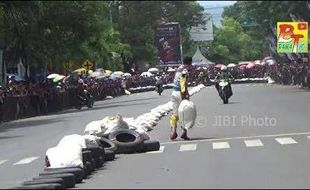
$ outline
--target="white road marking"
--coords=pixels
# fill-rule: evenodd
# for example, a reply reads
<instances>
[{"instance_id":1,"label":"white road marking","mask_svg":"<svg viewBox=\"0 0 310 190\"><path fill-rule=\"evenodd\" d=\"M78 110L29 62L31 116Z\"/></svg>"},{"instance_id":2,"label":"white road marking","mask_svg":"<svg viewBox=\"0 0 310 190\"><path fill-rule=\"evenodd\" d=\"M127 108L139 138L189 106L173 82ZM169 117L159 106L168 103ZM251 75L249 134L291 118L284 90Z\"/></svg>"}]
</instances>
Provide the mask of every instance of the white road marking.
<instances>
[{"instance_id":1,"label":"white road marking","mask_svg":"<svg viewBox=\"0 0 310 190\"><path fill-rule=\"evenodd\" d=\"M9 160L0 160L0 165L3 164Z\"/></svg>"},{"instance_id":2,"label":"white road marking","mask_svg":"<svg viewBox=\"0 0 310 190\"><path fill-rule=\"evenodd\" d=\"M293 139L289 137L285 137L287 138L277 138L274 140L279 141L277 142L283 145L286 144L296 144L297 142Z\"/></svg>"},{"instance_id":3,"label":"white road marking","mask_svg":"<svg viewBox=\"0 0 310 190\"><path fill-rule=\"evenodd\" d=\"M181 145L179 151L195 151L197 147L197 144L184 144L186 145Z\"/></svg>"},{"instance_id":4,"label":"white road marking","mask_svg":"<svg viewBox=\"0 0 310 190\"><path fill-rule=\"evenodd\" d=\"M260 141L262 140L256 139L252 140L246 140L244 141L247 147L254 147L263 146L263 143Z\"/></svg>"},{"instance_id":5,"label":"white road marking","mask_svg":"<svg viewBox=\"0 0 310 190\"><path fill-rule=\"evenodd\" d=\"M303 132L299 133L291 133L281 134L265 135L251 136L237 137L219 138L215 139L209 138L211 139L196 140L192 140L187 142L183 141L177 142L179 141L171 142L164 142L160 144L163 145L170 144L185 143L202 142L219 141L230 140L247 139L262 138L273 137L290 136L310 135L310 132Z\"/></svg>"},{"instance_id":6,"label":"white road marking","mask_svg":"<svg viewBox=\"0 0 310 190\"><path fill-rule=\"evenodd\" d=\"M25 158L13 164L13 165L17 165L28 164L35 160L39 158L40 157L27 157L29 158Z\"/></svg>"},{"instance_id":7,"label":"white road marking","mask_svg":"<svg viewBox=\"0 0 310 190\"><path fill-rule=\"evenodd\" d=\"M212 144L214 150L215 149L225 149L230 148L230 146L228 142L216 142Z\"/></svg>"},{"instance_id":8,"label":"white road marking","mask_svg":"<svg viewBox=\"0 0 310 190\"><path fill-rule=\"evenodd\" d=\"M149 153L153 154L156 153L163 153L165 146L160 146L160 150L156 151L151 151L146 153Z\"/></svg>"}]
</instances>

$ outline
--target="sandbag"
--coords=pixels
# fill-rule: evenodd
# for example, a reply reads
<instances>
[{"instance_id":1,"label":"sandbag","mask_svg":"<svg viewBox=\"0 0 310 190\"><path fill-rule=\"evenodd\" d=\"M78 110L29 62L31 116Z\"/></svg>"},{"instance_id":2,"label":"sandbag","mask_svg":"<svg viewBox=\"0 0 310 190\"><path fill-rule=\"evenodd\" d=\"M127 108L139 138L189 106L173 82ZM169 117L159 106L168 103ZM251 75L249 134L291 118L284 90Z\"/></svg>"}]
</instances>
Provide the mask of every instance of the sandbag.
<instances>
[{"instance_id":1,"label":"sandbag","mask_svg":"<svg viewBox=\"0 0 310 190\"><path fill-rule=\"evenodd\" d=\"M123 120L121 115L119 114L118 113L115 117L113 116L114 117L108 116L110 117L106 117L102 120L103 122L102 127L102 131L104 131L104 134L108 134L119 129L129 129L129 128L128 124L124 121Z\"/></svg>"},{"instance_id":2,"label":"sandbag","mask_svg":"<svg viewBox=\"0 0 310 190\"><path fill-rule=\"evenodd\" d=\"M46 155L48 159L50 164L50 168L70 167L82 167L83 169L82 151L82 148L79 146L75 144L70 145L72 146L67 146L70 144L67 144L63 146L58 146L50 148L47 150Z\"/></svg>"},{"instance_id":3,"label":"sandbag","mask_svg":"<svg viewBox=\"0 0 310 190\"><path fill-rule=\"evenodd\" d=\"M84 138L86 143L86 147L98 147L99 145L98 143L100 139L100 137L92 135L83 135Z\"/></svg>"},{"instance_id":4,"label":"sandbag","mask_svg":"<svg viewBox=\"0 0 310 190\"><path fill-rule=\"evenodd\" d=\"M178 110L179 120L181 124L181 126L188 130L189 129L193 127L195 123L197 113L196 111L196 107L193 102L190 101L185 99L184 101L183 99L179 106Z\"/></svg>"},{"instance_id":5,"label":"sandbag","mask_svg":"<svg viewBox=\"0 0 310 190\"><path fill-rule=\"evenodd\" d=\"M95 120L97 121L93 121L88 124L87 125L84 131L84 135L90 135L99 134L103 132L102 130L102 126L103 122L102 120Z\"/></svg>"},{"instance_id":6,"label":"sandbag","mask_svg":"<svg viewBox=\"0 0 310 190\"><path fill-rule=\"evenodd\" d=\"M80 135L76 134L71 134L73 135L68 135L63 137L60 141L57 146L69 146L74 144L80 146L82 148L86 148L86 142L84 137Z\"/></svg>"}]
</instances>

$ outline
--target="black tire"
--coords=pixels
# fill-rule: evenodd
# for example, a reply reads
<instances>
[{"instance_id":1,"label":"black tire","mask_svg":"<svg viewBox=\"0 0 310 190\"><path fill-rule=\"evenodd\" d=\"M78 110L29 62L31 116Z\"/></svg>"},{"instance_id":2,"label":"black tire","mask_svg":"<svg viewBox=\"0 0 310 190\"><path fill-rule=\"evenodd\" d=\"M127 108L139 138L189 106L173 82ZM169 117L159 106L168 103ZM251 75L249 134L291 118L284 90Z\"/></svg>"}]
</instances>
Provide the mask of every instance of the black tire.
<instances>
[{"instance_id":1,"label":"black tire","mask_svg":"<svg viewBox=\"0 0 310 190\"><path fill-rule=\"evenodd\" d=\"M91 163L91 171L94 171L96 166L95 162L96 164L96 162L94 158L94 154L93 151L89 150L83 150L82 148L82 155L83 163L87 163L85 162L87 161Z\"/></svg>"},{"instance_id":2,"label":"black tire","mask_svg":"<svg viewBox=\"0 0 310 190\"><path fill-rule=\"evenodd\" d=\"M92 152L88 150L86 151L82 151L82 159L84 164L87 160L88 161L90 162L92 159Z\"/></svg>"},{"instance_id":3,"label":"black tire","mask_svg":"<svg viewBox=\"0 0 310 190\"><path fill-rule=\"evenodd\" d=\"M93 170L92 169L92 165L89 161L85 161L87 162L84 164L84 175L83 179L86 179L88 175L90 175Z\"/></svg>"},{"instance_id":4,"label":"black tire","mask_svg":"<svg viewBox=\"0 0 310 190\"><path fill-rule=\"evenodd\" d=\"M104 162L105 151L104 148L100 147L90 147L86 148L86 149L92 152L93 157L91 163L92 163L94 168L98 168L102 167L102 166Z\"/></svg>"},{"instance_id":5,"label":"black tire","mask_svg":"<svg viewBox=\"0 0 310 190\"><path fill-rule=\"evenodd\" d=\"M39 184L48 184L55 183L60 184L60 189L66 189L66 187L63 179L61 178L51 178L47 179L40 179L29 181L24 182L23 185L24 186L34 185Z\"/></svg>"},{"instance_id":6,"label":"black tire","mask_svg":"<svg viewBox=\"0 0 310 190\"><path fill-rule=\"evenodd\" d=\"M90 147L84 148L83 147L82 152L85 151L91 151L94 159L98 159L100 156L104 155L104 149L102 147L98 146L93 146L95 147Z\"/></svg>"},{"instance_id":7,"label":"black tire","mask_svg":"<svg viewBox=\"0 0 310 190\"><path fill-rule=\"evenodd\" d=\"M97 168L101 168L103 166L104 162L104 156L100 156L96 161L96 166Z\"/></svg>"},{"instance_id":8,"label":"black tire","mask_svg":"<svg viewBox=\"0 0 310 190\"><path fill-rule=\"evenodd\" d=\"M143 142L144 146L143 152L144 150L144 152L153 151L158 151L160 149L160 145L159 141L153 141L147 140Z\"/></svg>"},{"instance_id":9,"label":"black tire","mask_svg":"<svg viewBox=\"0 0 310 190\"><path fill-rule=\"evenodd\" d=\"M58 169L46 171L41 172L43 173L39 173L39 176L44 175L56 174L65 173L71 173L75 175L75 179L76 183L81 183L83 179L84 175L84 172L82 168L76 168L60 169L60 168Z\"/></svg>"},{"instance_id":10,"label":"black tire","mask_svg":"<svg viewBox=\"0 0 310 190\"><path fill-rule=\"evenodd\" d=\"M105 155L105 159L104 157L105 161L111 161L115 159L115 155L114 151L108 150L106 150Z\"/></svg>"},{"instance_id":11,"label":"black tire","mask_svg":"<svg viewBox=\"0 0 310 190\"><path fill-rule=\"evenodd\" d=\"M115 131L114 131L109 134L109 139L113 142L114 142L117 148L118 149L114 152L117 154L118 153L133 153L139 151L141 151L143 148L143 139L141 135L137 132L132 130L126 129L119 129Z\"/></svg>"},{"instance_id":12,"label":"black tire","mask_svg":"<svg viewBox=\"0 0 310 190\"><path fill-rule=\"evenodd\" d=\"M14 188L15 189L61 189L61 185L57 183L51 183L47 184L43 184L27 185Z\"/></svg>"},{"instance_id":13,"label":"black tire","mask_svg":"<svg viewBox=\"0 0 310 190\"><path fill-rule=\"evenodd\" d=\"M62 178L64 181L66 188L71 188L75 187L76 182L75 177L75 175L71 173L61 173L57 174L43 175L39 175L39 177L35 178L32 179L35 180L41 178Z\"/></svg>"},{"instance_id":14,"label":"black tire","mask_svg":"<svg viewBox=\"0 0 310 190\"><path fill-rule=\"evenodd\" d=\"M103 137L101 137L100 140L100 146L104 148L105 152L108 150L111 151L115 151L117 148L114 142L113 142L107 138Z\"/></svg>"}]
</instances>

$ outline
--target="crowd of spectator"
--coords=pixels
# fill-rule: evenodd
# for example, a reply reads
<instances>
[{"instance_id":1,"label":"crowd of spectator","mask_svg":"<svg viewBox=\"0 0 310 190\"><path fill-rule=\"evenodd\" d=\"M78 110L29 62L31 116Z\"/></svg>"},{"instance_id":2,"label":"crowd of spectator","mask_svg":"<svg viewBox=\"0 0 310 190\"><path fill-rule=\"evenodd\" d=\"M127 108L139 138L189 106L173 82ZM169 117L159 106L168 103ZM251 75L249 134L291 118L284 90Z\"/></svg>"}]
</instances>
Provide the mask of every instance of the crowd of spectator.
<instances>
[{"instance_id":1,"label":"crowd of spectator","mask_svg":"<svg viewBox=\"0 0 310 190\"><path fill-rule=\"evenodd\" d=\"M129 77L109 79L111 78L103 78L99 79L83 76L68 75L65 79L55 83L51 80L46 80L43 82L18 81L13 77L9 78L6 86L0 86L0 122L45 114L70 108L73 108L76 102L74 98L78 93L78 80L82 79L84 84L89 92L95 97L95 100L103 100L108 96L116 97L125 94L125 89L149 86L154 86L156 82L155 76L146 77L136 74ZM280 63L272 65L258 65L249 69L243 69L238 67L230 68L230 72L236 79L241 78L261 78L269 76L277 83L285 85L299 85L304 88L310 88L310 71L308 63ZM191 84L203 83L206 84L211 84L210 79L214 79L220 69L215 67L199 68L194 69L191 75ZM173 82L175 72L165 72L161 74L164 84L168 84Z\"/></svg>"}]
</instances>

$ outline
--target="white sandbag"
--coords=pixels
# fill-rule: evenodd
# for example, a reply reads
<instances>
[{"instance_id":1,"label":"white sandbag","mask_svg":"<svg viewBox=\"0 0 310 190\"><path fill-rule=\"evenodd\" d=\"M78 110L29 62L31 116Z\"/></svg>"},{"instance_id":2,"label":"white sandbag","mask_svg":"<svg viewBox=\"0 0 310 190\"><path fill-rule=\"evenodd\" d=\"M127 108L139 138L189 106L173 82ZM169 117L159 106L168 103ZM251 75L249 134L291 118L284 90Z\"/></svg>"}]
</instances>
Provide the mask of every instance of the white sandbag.
<instances>
[{"instance_id":1,"label":"white sandbag","mask_svg":"<svg viewBox=\"0 0 310 190\"><path fill-rule=\"evenodd\" d=\"M196 107L193 102L192 102L188 100L182 100L178 109L179 120L181 123L182 127L186 128L184 129L189 129L193 127L195 123L197 113L196 111Z\"/></svg>"},{"instance_id":2,"label":"white sandbag","mask_svg":"<svg viewBox=\"0 0 310 190\"><path fill-rule=\"evenodd\" d=\"M68 135L63 137L60 141L57 146L69 146L76 145L82 148L86 148L86 142L84 137L80 135L76 134L71 134L73 135Z\"/></svg>"},{"instance_id":3,"label":"white sandbag","mask_svg":"<svg viewBox=\"0 0 310 190\"><path fill-rule=\"evenodd\" d=\"M137 128L135 131L137 132L142 136L143 140L150 140L150 138L146 131L145 130L141 128Z\"/></svg>"},{"instance_id":4,"label":"white sandbag","mask_svg":"<svg viewBox=\"0 0 310 190\"><path fill-rule=\"evenodd\" d=\"M71 146L64 145L62 146L58 146L50 148L47 150L46 155L48 159L50 164L50 168L69 167L83 167L82 154L82 149L78 146L75 145Z\"/></svg>"},{"instance_id":5,"label":"white sandbag","mask_svg":"<svg viewBox=\"0 0 310 190\"><path fill-rule=\"evenodd\" d=\"M118 129L129 129L129 128L128 124L124 121L123 120L121 115L119 114L118 114L114 117L107 117L103 119L102 131L104 131L104 134L108 134Z\"/></svg>"},{"instance_id":6,"label":"white sandbag","mask_svg":"<svg viewBox=\"0 0 310 190\"><path fill-rule=\"evenodd\" d=\"M83 135L84 138L86 143L86 147L88 147L99 146L98 141L99 143L100 137L93 135Z\"/></svg>"},{"instance_id":7,"label":"white sandbag","mask_svg":"<svg viewBox=\"0 0 310 190\"><path fill-rule=\"evenodd\" d=\"M89 135L98 134L102 133L102 129L101 127L103 122L101 121L103 120L95 120L97 121L93 121L88 124L87 125L84 131L84 135Z\"/></svg>"}]
</instances>

